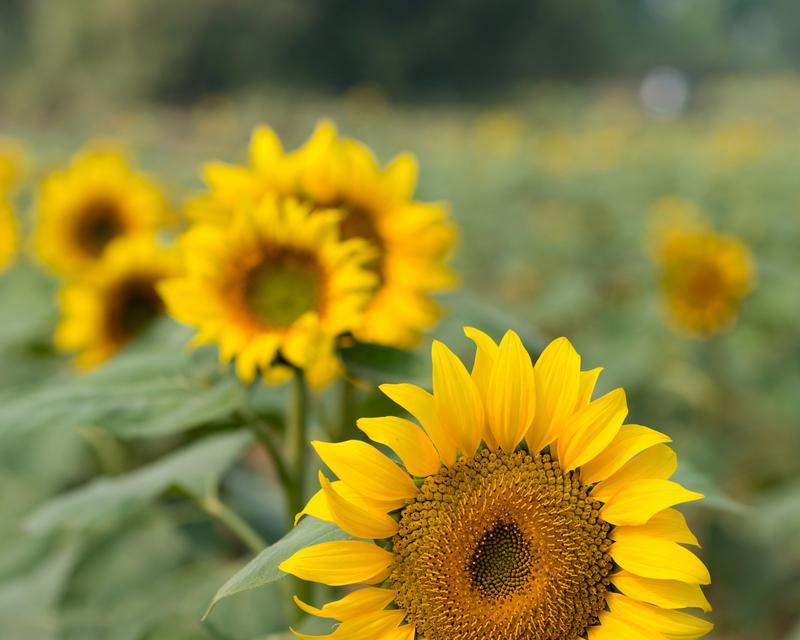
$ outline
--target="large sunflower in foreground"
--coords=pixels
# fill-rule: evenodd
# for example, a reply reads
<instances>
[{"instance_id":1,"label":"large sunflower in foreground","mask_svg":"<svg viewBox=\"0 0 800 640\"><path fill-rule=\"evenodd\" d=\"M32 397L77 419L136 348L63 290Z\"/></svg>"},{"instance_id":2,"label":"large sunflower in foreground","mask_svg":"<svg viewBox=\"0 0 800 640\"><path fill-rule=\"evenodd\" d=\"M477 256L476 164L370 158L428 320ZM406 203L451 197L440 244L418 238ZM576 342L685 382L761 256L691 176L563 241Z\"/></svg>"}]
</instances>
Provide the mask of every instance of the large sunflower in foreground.
<instances>
[{"instance_id":1,"label":"large sunflower in foreground","mask_svg":"<svg viewBox=\"0 0 800 640\"><path fill-rule=\"evenodd\" d=\"M374 250L362 239L339 240L340 212L332 209L312 211L311 206L291 198L278 198L267 196L244 207L224 226L198 223L180 241L186 267L185 275L164 283L161 288L171 313L175 318L198 329L196 344L218 343L222 361L235 359L237 375L246 382L251 382L259 371L268 379L284 379L290 365L304 370L313 386L322 386L340 369L335 353L335 338L351 331L361 319L376 279L365 266L374 256Z\"/></svg>"},{"instance_id":2,"label":"large sunflower in foreground","mask_svg":"<svg viewBox=\"0 0 800 640\"><path fill-rule=\"evenodd\" d=\"M16 253L18 241L18 225L11 206L3 194L0 192L0 273L10 265Z\"/></svg>"},{"instance_id":3,"label":"large sunflower in foreground","mask_svg":"<svg viewBox=\"0 0 800 640\"><path fill-rule=\"evenodd\" d=\"M677 220L672 224L663 224L656 230L653 242L653 256L660 269L661 282L667 310L672 321L681 329L698 336L711 335L734 323L742 299L752 291L755 281L755 271L752 256L748 248L736 237L714 231L700 218L690 216Z\"/></svg>"},{"instance_id":4,"label":"large sunflower in foreground","mask_svg":"<svg viewBox=\"0 0 800 640\"><path fill-rule=\"evenodd\" d=\"M175 250L161 247L150 236L131 236L113 240L98 263L67 283L59 294L61 317L55 336L56 346L63 351L76 353L75 363L82 368L91 368L108 359L142 332L155 320L164 314L164 303L156 288L162 280L179 274L179 264Z\"/></svg>"},{"instance_id":5,"label":"large sunflower in foreground","mask_svg":"<svg viewBox=\"0 0 800 640\"><path fill-rule=\"evenodd\" d=\"M58 274L70 275L97 262L108 244L117 237L142 233L152 233L162 226L170 216L162 192L150 179L136 171L121 151L97 148L84 150L76 156L67 168L50 174L39 187L36 204L38 218L34 240L36 250L41 260Z\"/></svg>"},{"instance_id":6,"label":"large sunflower in foreground","mask_svg":"<svg viewBox=\"0 0 800 640\"><path fill-rule=\"evenodd\" d=\"M214 163L205 166L204 177L212 190L189 203L189 215L197 220L225 223L242 198L257 198L269 193L294 196L322 209L334 207L342 211L341 234L343 238L362 238L373 244L377 251L370 267L379 281L361 322L353 331L356 339L405 348L415 345L423 332L433 326L440 316L440 310L431 295L452 288L456 278L446 265L457 237L444 204L419 202L413 199L417 178L417 160L409 153L400 154L383 169L368 148L355 140L339 137L334 126L326 121L320 124L310 139L298 150L286 154L273 130L262 126L253 133L250 150L251 166L245 167Z\"/></svg>"},{"instance_id":7,"label":"large sunflower in foreground","mask_svg":"<svg viewBox=\"0 0 800 640\"><path fill-rule=\"evenodd\" d=\"M297 551L280 568L302 579L333 585L361 585L342 599L319 608L297 601L304 611L342 622L328 637L352 640L578 640L689 640L706 634L713 625L681 608L711 609L700 587L711 580L703 563L682 545L698 543L674 505L703 497L668 480L676 468L676 457L663 434L643 426L623 423L627 413L625 394L620 388L592 400L599 369L580 372L580 357L564 337L549 344L534 366L516 334L509 331L498 346L481 331L465 330L478 346L472 375L444 344L433 344L433 394L411 384L383 385L382 390L420 422L395 417L361 419L357 425L370 439L395 451L400 465L366 442L312 443L323 461L339 479L333 482L320 473L321 488L303 512L334 523L357 539L317 544Z\"/></svg>"}]
</instances>

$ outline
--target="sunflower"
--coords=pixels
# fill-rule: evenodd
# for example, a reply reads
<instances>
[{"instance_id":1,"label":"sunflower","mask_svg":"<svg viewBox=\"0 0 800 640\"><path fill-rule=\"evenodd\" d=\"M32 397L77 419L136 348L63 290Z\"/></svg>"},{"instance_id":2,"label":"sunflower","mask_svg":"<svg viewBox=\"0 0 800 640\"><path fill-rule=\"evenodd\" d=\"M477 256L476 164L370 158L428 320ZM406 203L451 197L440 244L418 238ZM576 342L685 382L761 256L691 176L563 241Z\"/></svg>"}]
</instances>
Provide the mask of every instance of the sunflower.
<instances>
[{"instance_id":1,"label":"sunflower","mask_svg":"<svg viewBox=\"0 0 800 640\"><path fill-rule=\"evenodd\" d=\"M328 637L352 640L524 640L577 640L635 640L694 639L706 634L713 625L680 609L711 610L700 586L711 582L706 566L682 544L698 544L675 505L703 497L669 480L678 463L667 436L644 426L623 423L628 411L622 388L592 399L600 369L581 372L579 355L564 337L551 342L534 365L517 335L509 330L499 345L477 329L465 329L478 348L471 374L444 344L433 342L433 394L411 384L382 385L381 390L420 422L394 417L360 419L357 426L372 440L394 451L400 465L366 442L312 443L322 460L339 479L332 481L320 472L321 489L301 512L336 524L355 539L322 543L301 549L281 564L281 569L300 578L334 586L361 585L343 598L317 608L296 599L303 611L342 622Z\"/></svg>"},{"instance_id":2,"label":"sunflower","mask_svg":"<svg viewBox=\"0 0 800 640\"><path fill-rule=\"evenodd\" d=\"M11 206L5 198L0 192L0 273L7 268L12 261L16 252L18 241L18 226Z\"/></svg>"},{"instance_id":3,"label":"sunflower","mask_svg":"<svg viewBox=\"0 0 800 640\"><path fill-rule=\"evenodd\" d=\"M117 238L111 242L100 260L65 284L59 295L61 318L55 334L55 344L61 351L77 353L75 361L80 368L86 369L94 367L108 359L142 332L155 320L164 314L164 304L156 286L165 278L179 274L179 262L175 250L159 246L152 236L139 235Z\"/></svg>"},{"instance_id":4,"label":"sunflower","mask_svg":"<svg viewBox=\"0 0 800 640\"><path fill-rule=\"evenodd\" d=\"M750 251L738 238L713 231L701 218L690 216L670 226L664 226L657 232L653 245L653 256L660 269L661 281L667 310L672 321L680 328L694 335L705 336L718 332L734 322L741 301L754 287L755 271Z\"/></svg>"},{"instance_id":5,"label":"sunflower","mask_svg":"<svg viewBox=\"0 0 800 640\"><path fill-rule=\"evenodd\" d=\"M0 138L0 193L12 191L19 183L25 171L25 153L22 147L17 141L7 138Z\"/></svg>"},{"instance_id":6,"label":"sunflower","mask_svg":"<svg viewBox=\"0 0 800 640\"><path fill-rule=\"evenodd\" d=\"M335 354L335 340L359 322L377 278L365 266L374 256L374 250L362 239L339 240L339 223L342 213L335 210L312 210L311 206L293 199L267 196L240 209L227 226L198 223L184 235L181 244L186 264L186 275L164 282L161 288L171 314L177 319L198 329L196 344L217 343L222 361L235 359L237 375L249 383L260 369L266 379L282 380L289 371L287 365L304 369L312 386L322 386L339 371L339 364Z\"/></svg>"},{"instance_id":7,"label":"sunflower","mask_svg":"<svg viewBox=\"0 0 800 640\"><path fill-rule=\"evenodd\" d=\"M115 149L86 149L75 157L68 168L50 174L40 186L37 199L38 221L34 240L37 252L42 261L55 271L63 275L69 275L98 261L107 245L114 239L120 236L154 232L168 220L169 215L166 202L161 191L150 179L134 170L123 153Z\"/></svg>"},{"instance_id":8,"label":"sunflower","mask_svg":"<svg viewBox=\"0 0 800 640\"><path fill-rule=\"evenodd\" d=\"M343 212L340 231L343 238L363 238L378 250L370 267L380 281L360 322L352 331L358 340L405 348L413 346L419 341L421 333L435 324L441 312L431 295L452 288L456 278L445 264L452 252L456 234L445 205L413 201L418 169L412 154L399 154L385 169L380 166L368 148L355 140L339 137L333 124L324 120L300 149L286 154L274 132L265 126L254 131L250 147L251 166L245 167L214 163L205 166L204 178L212 190L189 203L188 214L196 220L225 223L242 199L258 198L269 193L292 196L311 203L315 209L337 208Z\"/></svg>"}]
</instances>

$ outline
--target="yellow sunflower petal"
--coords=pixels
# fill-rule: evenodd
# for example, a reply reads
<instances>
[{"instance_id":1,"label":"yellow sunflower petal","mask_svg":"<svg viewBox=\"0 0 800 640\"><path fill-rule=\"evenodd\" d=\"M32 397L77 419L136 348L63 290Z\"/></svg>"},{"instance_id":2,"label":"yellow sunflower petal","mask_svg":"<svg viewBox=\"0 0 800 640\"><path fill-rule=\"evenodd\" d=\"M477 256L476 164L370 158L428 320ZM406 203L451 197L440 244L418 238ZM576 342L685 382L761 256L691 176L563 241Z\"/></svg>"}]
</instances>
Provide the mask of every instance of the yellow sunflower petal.
<instances>
[{"instance_id":1,"label":"yellow sunflower petal","mask_svg":"<svg viewBox=\"0 0 800 640\"><path fill-rule=\"evenodd\" d=\"M578 398L576 404L575 411L578 411L589 404L591 402L593 393L600 374L603 370L602 366L591 370L580 372Z\"/></svg>"},{"instance_id":2,"label":"yellow sunflower petal","mask_svg":"<svg viewBox=\"0 0 800 640\"><path fill-rule=\"evenodd\" d=\"M593 496L602 500L606 499L622 488L640 480L653 479L665 480L671 477L677 468L677 456L671 448L664 444L656 444L644 451L624 465L611 476L597 485L592 492Z\"/></svg>"},{"instance_id":3,"label":"yellow sunflower petal","mask_svg":"<svg viewBox=\"0 0 800 640\"><path fill-rule=\"evenodd\" d=\"M389 398L417 419L432 441L438 451L442 461L446 465L452 465L455 460L456 452L456 446L442 427L435 409L433 395L416 385L402 383L400 384L382 384L379 388Z\"/></svg>"},{"instance_id":4,"label":"yellow sunflower petal","mask_svg":"<svg viewBox=\"0 0 800 640\"><path fill-rule=\"evenodd\" d=\"M435 340L432 346L434 405L442 427L465 455L470 456L475 452L482 439L484 422L484 410L478 389L463 364L453 352L444 344Z\"/></svg>"},{"instance_id":5,"label":"yellow sunflower petal","mask_svg":"<svg viewBox=\"0 0 800 640\"><path fill-rule=\"evenodd\" d=\"M600 625L589 627L587 631L589 640L666 640L664 636L653 630L639 625L632 621L625 619L614 613L606 611L601 614L600 619Z\"/></svg>"},{"instance_id":6,"label":"yellow sunflower petal","mask_svg":"<svg viewBox=\"0 0 800 640\"><path fill-rule=\"evenodd\" d=\"M693 640L709 633L713 627L713 623L683 612L660 608L640 602L621 594L609 593L607 599L608 605L612 612L627 620L634 621L658 632L671 639L678 640Z\"/></svg>"},{"instance_id":7,"label":"yellow sunflower petal","mask_svg":"<svg viewBox=\"0 0 800 640\"><path fill-rule=\"evenodd\" d=\"M539 357L534 366L534 374L536 394L536 411L532 425L526 437L531 452L537 452L556 439L569 415L573 412L576 405L580 386L580 357L567 339L562 337L555 340L548 345Z\"/></svg>"},{"instance_id":8,"label":"yellow sunflower petal","mask_svg":"<svg viewBox=\"0 0 800 640\"><path fill-rule=\"evenodd\" d=\"M367 508L361 505L347 501L333 489L329 480L320 471L319 480L334 522L344 531L359 538L378 539L390 538L398 531L398 524L391 516L379 510Z\"/></svg>"},{"instance_id":9,"label":"yellow sunflower petal","mask_svg":"<svg viewBox=\"0 0 800 640\"><path fill-rule=\"evenodd\" d=\"M618 433L627 414L627 402L623 389L616 389L590 403L568 420L557 443L559 462L564 471L569 471L591 460L606 448Z\"/></svg>"},{"instance_id":10,"label":"yellow sunflower petal","mask_svg":"<svg viewBox=\"0 0 800 640\"><path fill-rule=\"evenodd\" d=\"M394 554L368 542L348 540L322 543L301 549L278 566L280 570L305 580L317 582L331 586L341 586L360 583L375 584L383 582L389 576L389 568L394 558Z\"/></svg>"},{"instance_id":11,"label":"yellow sunflower petal","mask_svg":"<svg viewBox=\"0 0 800 640\"><path fill-rule=\"evenodd\" d=\"M700 559L688 550L674 542L648 536L634 534L626 535L619 532L610 552L614 561L624 569L638 576L663 580L675 580L691 584L710 584L710 576L707 569Z\"/></svg>"},{"instance_id":12,"label":"yellow sunflower petal","mask_svg":"<svg viewBox=\"0 0 800 640\"><path fill-rule=\"evenodd\" d=\"M666 435L647 427L634 424L622 425L617 434L608 447L592 460L581 466L581 477L584 485L590 485L606 479L616 472L629 460L635 455L656 444L670 442L671 438Z\"/></svg>"},{"instance_id":13,"label":"yellow sunflower petal","mask_svg":"<svg viewBox=\"0 0 800 640\"><path fill-rule=\"evenodd\" d=\"M437 473L441 466L440 457L430 439L416 424L402 418L391 416L376 418L362 418L357 421L358 428L362 431L373 441L387 446L394 451L411 474L418 477L423 477Z\"/></svg>"},{"instance_id":14,"label":"yellow sunflower petal","mask_svg":"<svg viewBox=\"0 0 800 640\"><path fill-rule=\"evenodd\" d=\"M302 640L314 640L318 638L330 638L336 640L384 640L397 629L405 616L405 611L391 610L364 615L344 621L330 634L322 636L315 636L303 634L291 629L292 633Z\"/></svg>"},{"instance_id":15,"label":"yellow sunflower petal","mask_svg":"<svg viewBox=\"0 0 800 640\"><path fill-rule=\"evenodd\" d=\"M384 635L381 640L414 640L416 636L416 630L414 626L406 624L401 626L394 630Z\"/></svg>"},{"instance_id":16,"label":"yellow sunflower petal","mask_svg":"<svg viewBox=\"0 0 800 640\"><path fill-rule=\"evenodd\" d=\"M711 606L699 585L688 584L672 580L659 580L638 576L626 571L621 571L613 576L612 580L615 587L619 589L622 593L634 599L668 609L698 608L706 612L711 611Z\"/></svg>"},{"instance_id":17,"label":"yellow sunflower petal","mask_svg":"<svg viewBox=\"0 0 800 640\"><path fill-rule=\"evenodd\" d=\"M702 494L688 490L676 483L668 480L649 479L637 481L622 487L609 497L601 510L601 517L609 523L619 526L625 525L630 526L643 525L657 513L674 505L697 500L703 498Z\"/></svg>"},{"instance_id":18,"label":"yellow sunflower petal","mask_svg":"<svg viewBox=\"0 0 800 640\"><path fill-rule=\"evenodd\" d=\"M301 512L296 514L294 520L295 527L303 516L308 515L327 522L333 522L333 516L328 506L328 502L324 491L320 488L309 500Z\"/></svg>"},{"instance_id":19,"label":"yellow sunflower petal","mask_svg":"<svg viewBox=\"0 0 800 640\"><path fill-rule=\"evenodd\" d=\"M418 490L411 477L389 458L367 443L354 440L338 443L327 443L319 441L312 441L312 445L325 464L344 482L359 493L377 500L389 500L410 498L416 495Z\"/></svg>"},{"instance_id":20,"label":"yellow sunflower petal","mask_svg":"<svg viewBox=\"0 0 800 640\"><path fill-rule=\"evenodd\" d=\"M670 508L655 514L646 524L639 526L616 527L611 533L612 539L620 532L631 534L638 534L661 538L674 542L696 546L700 546L696 537L690 530L682 513L675 509Z\"/></svg>"},{"instance_id":21,"label":"yellow sunflower petal","mask_svg":"<svg viewBox=\"0 0 800 640\"><path fill-rule=\"evenodd\" d=\"M483 397L486 398L491 372L500 347L485 333L473 327L464 327L464 334L476 344L476 352L471 375Z\"/></svg>"},{"instance_id":22,"label":"yellow sunflower petal","mask_svg":"<svg viewBox=\"0 0 800 640\"><path fill-rule=\"evenodd\" d=\"M303 602L295 595L294 600L298 607L310 615L342 621L384 609L395 597L395 590L373 587L367 587L352 592L340 599L326 604L321 608L314 607Z\"/></svg>"},{"instance_id":23,"label":"yellow sunflower petal","mask_svg":"<svg viewBox=\"0 0 800 640\"><path fill-rule=\"evenodd\" d=\"M517 334L509 330L502 339L491 373L486 400L486 410L489 427L498 445L505 451L512 452L528 430L533 419L535 408L535 399L533 368L530 357Z\"/></svg>"}]
</instances>

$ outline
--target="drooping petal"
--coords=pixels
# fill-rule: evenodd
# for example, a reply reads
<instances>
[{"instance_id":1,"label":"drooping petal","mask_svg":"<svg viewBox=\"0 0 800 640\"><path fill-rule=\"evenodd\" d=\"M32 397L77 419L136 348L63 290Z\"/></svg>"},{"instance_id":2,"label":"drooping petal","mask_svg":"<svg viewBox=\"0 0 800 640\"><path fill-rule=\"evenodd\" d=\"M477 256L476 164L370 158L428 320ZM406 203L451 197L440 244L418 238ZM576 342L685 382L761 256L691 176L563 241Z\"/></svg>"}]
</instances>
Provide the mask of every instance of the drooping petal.
<instances>
[{"instance_id":1,"label":"drooping petal","mask_svg":"<svg viewBox=\"0 0 800 640\"><path fill-rule=\"evenodd\" d=\"M580 357L567 339L562 337L555 340L548 345L539 357L534 366L534 374L536 394L536 411L532 425L526 437L531 452L538 452L557 438L565 422L576 406L580 384Z\"/></svg>"},{"instance_id":2,"label":"drooping petal","mask_svg":"<svg viewBox=\"0 0 800 640\"><path fill-rule=\"evenodd\" d=\"M713 629L713 624L707 621L683 612L665 609L646 604L620 594L610 593L606 598L611 611L625 619L636 622L656 631L671 639L692 640L702 637Z\"/></svg>"},{"instance_id":3,"label":"drooping petal","mask_svg":"<svg viewBox=\"0 0 800 640\"><path fill-rule=\"evenodd\" d=\"M294 595L294 600L298 607L310 615L342 621L354 618L377 611L383 610L395 597L395 590L373 587L367 587L352 592L340 599L326 604L319 609L301 601L298 597Z\"/></svg>"},{"instance_id":4,"label":"drooping petal","mask_svg":"<svg viewBox=\"0 0 800 640\"><path fill-rule=\"evenodd\" d=\"M319 480L334 522L344 531L359 538L378 539L390 538L398 531L398 522L383 511L367 508L361 505L347 501L333 489L329 480L320 471Z\"/></svg>"},{"instance_id":5,"label":"drooping petal","mask_svg":"<svg viewBox=\"0 0 800 640\"><path fill-rule=\"evenodd\" d=\"M629 534L635 534L646 535L660 538L674 542L696 546L700 546L696 537L690 530L682 513L675 509L670 508L655 514L646 524L639 526L616 527L611 533L613 539L620 531Z\"/></svg>"},{"instance_id":6,"label":"drooping petal","mask_svg":"<svg viewBox=\"0 0 800 640\"><path fill-rule=\"evenodd\" d=\"M677 504L698 500L704 497L702 494L688 490L674 482L666 480L648 480L637 481L622 487L610 496L601 510L601 517L609 523L619 526L633 526L644 525L657 513Z\"/></svg>"},{"instance_id":7,"label":"drooping petal","mask_svg":"<svg viewBox=\"0 0 800 640\"><path fill-rule=\"evenodd\" d=\"M376 500L406 499L415 496L418 491L411 477L389 458L367 443L354 440L338 443L327 443L319 441L312 441L312 445L325 464L344 482L357 492Z\"/></svg>"},{"instance_id":8,"label":"drooping petal","mask_svg":"<svg viewBox=\"0 0 800 640\"><path fill-rule=\"evenodd\" d=\"M600 615L600 624L596 626L592 626L588 628L587 632L589 640L666 640L664 636L653 630L639 625L634 621L627 620L612 612L606 611Z\"/></svg>"},{"instance_id":9,"label":"drooping petal","mask_svg":"<svg viewBox=\"0 0 800 640\"><path fill-rule=\"evenodd\" d=\"M640 480L653 479L666 480L672 476L677 467L677 456L671 448L664 444L656 444L644 451L624 465L618 471L595 487L592 492L594 497L603 500L611 496L623 487Z\"/></svg>"},{"instance_id":10,"label":"drooping petal","mask_svg":"<svg viewBox=\"0 0 800 640\"><path fill-rule=\"evenodd\" d=\"M529 355L517 334L509 330L502 340L491 372L486 401L486 408L489 427L497 443L503 450L510 452L514 450L528 430L533 419L535 408L535 399L533 366Z\"/></svg>"},{"instance_id":11,"label":"drooping petal","mask_svg":"<svg viewBox=\"0 0 800 640\"><path fill-rule=\"evenodd\" d=\"M476 352L471 375L484 399L486 398L489 384L489 380L495 360L498 354L499 348L492 338L485 333L473 327L464 327L464 334L476 344Z\"/></svg>"},{"instance_id":12,"label":"drooping petal","mask_svg":"<svg viewBox=\"0 0 800 640\"><path fill-rule=\"evenodd\" d=\"M362 418L357 421L358 428L362 431L373 441L387 446L394 451L403 463L406 469L414 476L423 477L437 473L441 466L441 461L438 453L430 439L417 425L408 420L392 416L376 418Z\"/></svg>"},{"instance_id":13,"label":"drooping petal","mask_svg":"<svg viewBox=\"0 0 800 640\"><path fill-rule=\"evenodd\" d=\"M477 387L461 361L447 346L438 341L434 341L432 347L434 403L439 420L443 428L465 456L471 456L476 450L482 439L484 423L484 409Z\"/></svg>"},{"instance_id":14,"label":"drooping petal","mask_svg":"<svg viewBox=\"0 0 800 640\"><path fill-rule=\"evenodd\" d=\"M659 580L638 576L626 571L621 571L613 576L612 580L615 587L619 589L622 593L637 600L670 609L698 608L706 612L711 611L711 607L700 586L672 580Z\"/></svg>"},{"instance_id":15,"label":"drooping petal","mask_svg":"<svg viewBox=\"0 0 800 640\"><path fill-rule=\"evenodd\" d=\"M435 409L433 395L416 385L403 383L399 384L384 384L379 387L383 393L417 419L434 444L439 453L442 463L448 466L454 463L456 455L456 445L442 427Z\"/></svg>"},{"instance_id":16,"label":"drooping petal","mask_svg":"<svg viewBox=\"0 0 800 640\"><path fill-rule=\"evenodd\" d=\"M389 576L389 568L394 558L393 554L371 543L353 540L346 540L321 543L303 548L279 565L280 570L305 580L322 583L331 586L341 586L360 583L377 584L384 581Z\"/></svg>"},{"instance_id":17,"label":"drooping petal","mask_svg":"<svg viewBox=\"0 0 800 640\"><path fill-rule=\"evenodd\" d=\"M622 426L613 440L598 456L581 466L581 477L584 485L590 485L606 479L616 472L629 460L635 455L656 444L670 442L671 438L666 435L647 427L634 424L629 424Z\"/></svg>"},{"instance_id":18,"label":"drooping petal","mask_svg":"<svg viewBox=\"0 0 800 640\"><path fill-rule=\"evenodd\" d=\"M675 580L691 584L710 584L710 576L707 569L700 559L688 550L676 543L654 537L618 532L610 553L615 562L624 569L638 576L663 580Z\"/></svg>"},{"instance_id":19,"label":"drooping petal","mask_svg":"<svg viewBox=\"0 0 800 640\"><path fill-rule=\"evenodd\" d=\"M623 389L616 389L587 405L567 421L557 443L559 462L564 471L572 470L591 460L606 448L618 433L627 414L627 402Z\"/></svg>"}]
</instances>

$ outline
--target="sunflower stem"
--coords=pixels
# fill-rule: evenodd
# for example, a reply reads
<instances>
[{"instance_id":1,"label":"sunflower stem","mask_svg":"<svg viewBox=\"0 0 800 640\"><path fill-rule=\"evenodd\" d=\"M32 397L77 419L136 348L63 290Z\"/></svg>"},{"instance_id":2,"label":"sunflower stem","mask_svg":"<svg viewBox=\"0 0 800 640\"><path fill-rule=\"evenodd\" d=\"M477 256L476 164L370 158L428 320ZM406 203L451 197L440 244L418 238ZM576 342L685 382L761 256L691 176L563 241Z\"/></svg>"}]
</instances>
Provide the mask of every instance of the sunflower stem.
<instances>
[{"instance_id":1,"label":"sunflower stem","mask_svg":"<svg viewBox=\"0 0 800 640\"><path fill-rule=\"evenodd\" d=\"M285 438L286 454L285 459L292 481L286 488L287 502L290 524L292 527L295 515L303 509L305 500L306 456L308 392L302 369L295 369L292 381L290 404L287 417ZM296 586L296 595L305 602L310 601L311 584L298 579ZM302 613L298 611L298 616L302 618Z\"/></svg>"},{"instance_id":2,"label":"sunflower stem","mask_svg":"<svg viewBox=\"0 0 800 640\"><path fill-rule=\"evenodd\" d=\"M257 554L264 550L268 545L260 535L243 519L235 512L226 505L215 495L210 494L205 496L197 501L200 507L211 516L222 523L232 532L255 554Z\"/></svg>"}]
</instances>

